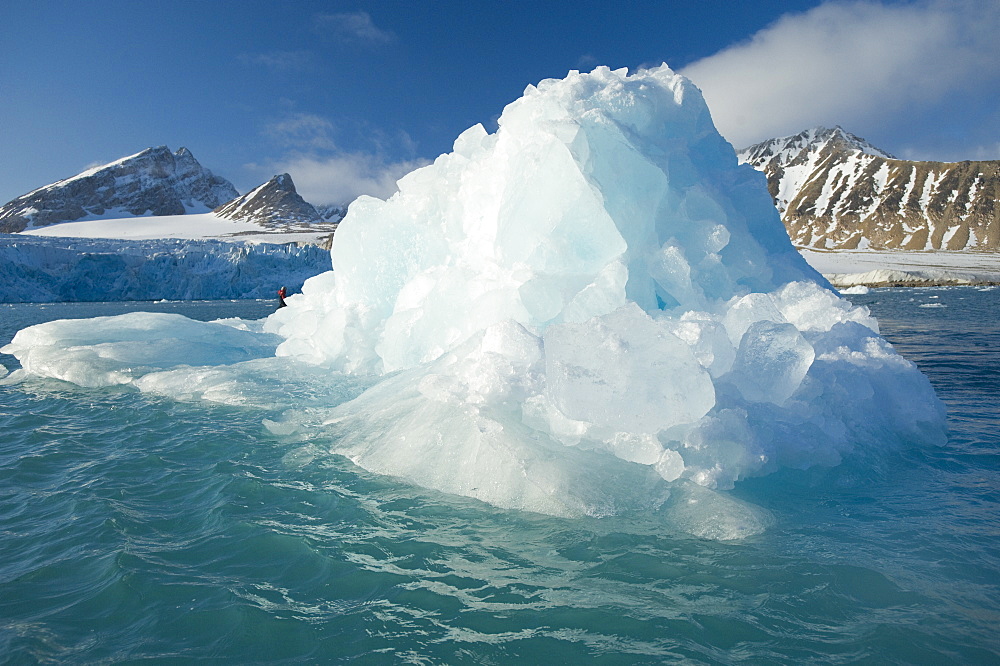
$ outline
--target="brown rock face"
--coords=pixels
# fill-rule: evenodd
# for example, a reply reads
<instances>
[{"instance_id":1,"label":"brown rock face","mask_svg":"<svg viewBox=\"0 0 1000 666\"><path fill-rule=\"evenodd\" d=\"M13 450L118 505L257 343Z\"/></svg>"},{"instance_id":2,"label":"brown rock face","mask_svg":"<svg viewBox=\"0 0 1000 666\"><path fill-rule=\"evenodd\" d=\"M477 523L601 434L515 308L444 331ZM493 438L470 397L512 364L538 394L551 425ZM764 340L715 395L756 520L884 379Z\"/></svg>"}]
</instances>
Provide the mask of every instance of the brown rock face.
<instances>
[{"instance_id":1,"label":"brown rock face","mask_svg":"<svg viewBox=\"0 0 1000 666\"><path fill-rule=\"evenodd\" d=\"M1000 251L1000 212L996 206L1000 191L1000 161L944 163L899 160L838 127L831 130L818 128L797 135L763 142L740 151L740 158L765 174L771 194L794 244L801 247L837 249L973 250Z\"/></svg>"},{"instance_id":2,"label":"brown rock face","mask_svg":"<svg viewBox=\"0 0 1000 666\"><path fill-rule=\"evenodd\" d=\"M282 227L301 227L326 222L316 208L307 202L297 193L292 180L288 173L275 176L270 180L247 194L232 200L218 207L214 211L218 216L237 221L253 222L269 228Z\"/></svg>"}]
</instances>

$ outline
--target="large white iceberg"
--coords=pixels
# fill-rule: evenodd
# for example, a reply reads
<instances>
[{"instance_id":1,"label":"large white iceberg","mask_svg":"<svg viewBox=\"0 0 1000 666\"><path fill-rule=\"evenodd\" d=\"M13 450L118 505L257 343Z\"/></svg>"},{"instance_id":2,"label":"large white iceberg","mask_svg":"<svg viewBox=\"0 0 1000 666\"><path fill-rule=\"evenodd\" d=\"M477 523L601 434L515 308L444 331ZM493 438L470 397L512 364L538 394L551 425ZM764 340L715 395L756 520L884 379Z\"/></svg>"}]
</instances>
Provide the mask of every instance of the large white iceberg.
<instances>
[{"instance_id":1,"label":"large white iceberg","mask_svg":"<svg viewBox=\"0 0 1000 666\"><path fill-rule=\"evenodd\" d=\"M714 536L739 535L764 518L709 489L731 488L737 480L788 466L833 465L850 451L943 441L944 410L925 377L883 340L867 310L841 299L792 247L758 171L738 163L732 147L717 133L698 88L665 66L635 73L601 68L532 86L503 112L495 135L476 125L457 137L453 152L404 177L388 202L365 197L352 204L333 241L333 270L306 281L303 292L261 324L214 323L270 342L275 355L233 363L228 357L194 368L156 365L157 345L149 345L149 371L129 380L144 391L246 404L287 406L284 416L266 421L274 433L318 443L369 470L502 506L568 516L600 515L664 505L687 530ZM20 332L8 348L31 373L46 374L45 353L58 353L64 379L73 355L41 326ZM174 325L164 320L160 335L176 338Z\"/></svg>"}]
</instances>

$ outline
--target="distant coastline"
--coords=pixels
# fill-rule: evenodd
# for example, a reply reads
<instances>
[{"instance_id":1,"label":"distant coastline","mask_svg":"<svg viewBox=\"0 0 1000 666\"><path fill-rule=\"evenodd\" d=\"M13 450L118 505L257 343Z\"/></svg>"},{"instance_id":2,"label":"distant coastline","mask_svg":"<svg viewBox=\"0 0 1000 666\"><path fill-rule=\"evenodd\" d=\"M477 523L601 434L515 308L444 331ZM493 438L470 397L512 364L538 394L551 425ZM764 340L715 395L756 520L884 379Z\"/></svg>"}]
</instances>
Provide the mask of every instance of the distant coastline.
<instances>
[{"instance_id":1,"label":"distant coastline","mask_svg":"<svg viewBox=\"0 0 1000 666\"><path fill-rule=\"evenodd\" d=\"M818 250L807 248L798 248L803 257L838 289L856 286L879 287L957 286L987 286L1000 285L1000 253L961 251L886 251Z\"/></svg>"}]
</instances>

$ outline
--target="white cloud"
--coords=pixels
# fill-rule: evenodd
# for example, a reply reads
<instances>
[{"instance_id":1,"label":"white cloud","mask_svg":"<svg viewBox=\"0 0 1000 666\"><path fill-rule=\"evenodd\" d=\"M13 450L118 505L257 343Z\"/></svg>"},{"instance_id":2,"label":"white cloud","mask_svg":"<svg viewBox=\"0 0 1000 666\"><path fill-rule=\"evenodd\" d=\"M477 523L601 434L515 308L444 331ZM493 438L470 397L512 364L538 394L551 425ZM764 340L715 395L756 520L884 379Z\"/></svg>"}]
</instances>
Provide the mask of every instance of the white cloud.
<instances>
[{"instance_id":1,"label":"white cloud","mask_svg":"<svg viewBox=\"0 0 1000 666\"><path fill-rule=\"evenodd\" d=\"M318 115L306 113L292 113L284 118L269 124L265 129L265 134L284 147L308 150L335 149L335 144L332 137L334 129L334 125L330 120Z\"/></svg>"},{"instance_id":2,"label":"white cloud","mask_svg":"<svg viewBox=\"0 0 1000 666\"><path fill-rule=\"evenodd\" d=\"M962 145L960 150L954 150L949 154L942 155L940 150L931 152L922 146L904 146L899 153L899 157L909 160L954 161L968 160L977 161L993 161L1000 160L1000 142L993 143Z\"/></svg>"},{"instance_id":3,"label":"white cloud","mask_svg":"<svg viewBox=\"0 0 1000 666\"><path fill-rule=\"evenodd\" d=\"M351 41L372 44L384 44L394 41L396 37L394 33L377 27L368 13L363 11L347 13L320 14L315 17L315 28L321 32L331 32L339 38Z\"/></svg>"},{"instance_id":4,"label":"white cloud","mask_svg":"<svg viewBox=\"0 0 1000 666\"><path fill-rule=\"evenodd\" d=\"M333 138L343 134L345 130L326 117L311 113L289 112L281 118L265 126L263 133L279 150L280 156L258 163L250 163L245 166L256 182L262 182L279 173L290 173L300 196L315 205L348 203L364 193L384 199L396 192L396 181L405 174L430 162L423 159L389 159L387 155L414 155L417 145L406 132L400 130L390 134L362 123L353 132L359 140L353 149L344 149Z\"/></svg>"},{"instance_id":5,"label":"white cloud","mask_svg":"<svg viewBox=\"0 0 1000 666\"><path fill-rule=\"evenodd\" d=\"M262 179L269 178L274 174L289 172L300 195L307 201L316 205L348 203L363 194L385 199L396 191L396 180L414 169L428 164L428 160L410 160L389 162L376 155L361 153L343 153L329 156L310 154L292 154L265 165L247 165L261 175Z\"/></svg>"},{"instance_id":6,"label":"white cloud","mask_svg":"<svg viewBox=\"0 0 1000 666\"><path fill-rule=\"evenodd\" d=\"M1000 77L1000 52L996 35L1000 30L1000 2L963 0L926 0L907 4L867 2L827 2L802 14L789 14L746 40L680 70L702 89L718 128L737 148L765 138L795 133L811 126L840 124L849 129L863 127L869 121L897 114L895 122L903 124L914 109L927 109L952 93L979 94L984 103L994 98Z\"/></svg>"}]
</instances>

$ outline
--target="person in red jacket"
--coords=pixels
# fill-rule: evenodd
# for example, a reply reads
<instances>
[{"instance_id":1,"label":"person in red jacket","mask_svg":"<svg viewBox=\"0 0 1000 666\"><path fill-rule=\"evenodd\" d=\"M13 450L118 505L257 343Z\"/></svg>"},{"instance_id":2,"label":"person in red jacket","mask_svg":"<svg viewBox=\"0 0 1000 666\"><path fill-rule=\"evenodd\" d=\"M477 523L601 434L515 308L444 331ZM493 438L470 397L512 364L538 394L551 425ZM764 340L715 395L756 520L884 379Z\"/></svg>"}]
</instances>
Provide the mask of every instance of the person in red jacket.
<instances>
[{"instance_id":1,"label":"person in red jacket","mask_svg":"<svg viewBox=\"0 0 1000 666\"><path fill-rule=\"evenodd\" d=\"M278 291L279 303L278 308L286 307L285 299L286 295L286 289L283 285Z\"/></svg>"}]
</instances>

